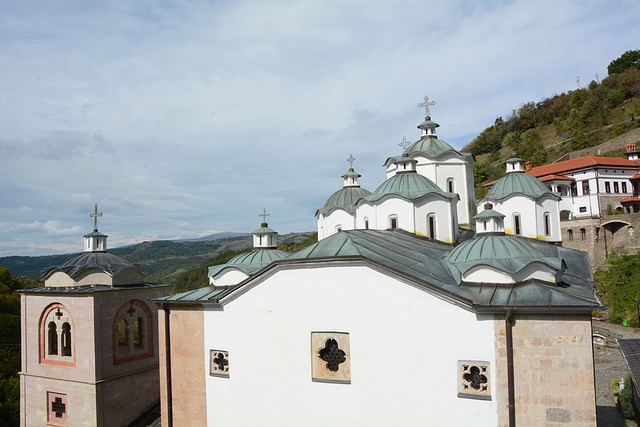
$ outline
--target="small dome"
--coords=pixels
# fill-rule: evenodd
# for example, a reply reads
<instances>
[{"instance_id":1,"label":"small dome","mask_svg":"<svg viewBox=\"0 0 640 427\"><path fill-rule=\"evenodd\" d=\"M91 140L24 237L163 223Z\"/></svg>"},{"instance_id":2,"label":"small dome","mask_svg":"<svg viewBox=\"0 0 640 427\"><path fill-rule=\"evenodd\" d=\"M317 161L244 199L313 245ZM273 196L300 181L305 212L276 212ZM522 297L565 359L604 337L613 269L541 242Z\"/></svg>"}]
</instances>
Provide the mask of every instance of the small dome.
<instances>
[{"instance_id":1,"label":"small dome","mask_svg":"<svg viewBox=\"0 0 640 427\"><path fill-rule=\"evenodd\" d=\"M126 268L133 267L144 273L144 269L140 265L134 264L116 255L106 252L85 252L70 259L59 266L50 268L43 271L42 277L44 278L56 271L60 271L72 278L84 271L88 269L98 269L104 272L110 276L114 276Z\"/></svg>"},{"instance_id":2,"label":"small dome","mask_svg":"<svg viewBox=\"0 0 640 427\"><path fill-rule=\"evenodd\" d=\"M230 266L231 265L256 264L266 265L276 260L282 259L290 255L289 253L279 250L258 249L238 255L230 260L226 265Z\"/></svg>"},{"instance_id":3,"label":"small dome","mask_svg":"<svg viewBox=\"0 0 640 427\"><path fill-rule=\"evenodd\" d=\"M518 272L530 264L537 262L546 264L556 270L561 269L561 260L556 258L548 258L534 248L531 243L516 237L488 235L475 238L464 242L455 248L446 258L449 265L457 270L459 274L464 275L469 269L481 265L485 265L512 275Z\"/></svg>"},{"instance_id":4,"label":"small dome","mask_svg":"<svg viewBox=\"0 0 640 427\"><path fill-rule=\"evenodd\" d=\"M489 191L486 198L492 200L502 200L513 194L522 194L536 200L545 194L553 194L540 180L529 174L517 172L507 174L496 182Z\"/></svg>"},{"instance_id":5,"label":"small dome","mask_svg":"<svg viewBox=\"0 0 640 427\"><path fill-rule=\"evenodd\" d=\"M436 157L446 152L454 152L460 154L460 153L447 143L433 136L425 136L407 148L403 154L403 156L409 156L415 153L423 153L431 157Z\"/></svg>"},{"instance_id":6,"label":"small dome","mask_svg":"<svg viewBox=\"0 0 640 427\"><path fill-rule=\"evenodd\" d=\"M444 192L432 181L426 177L415 172L409 173L399 173L388 179L378 187L372 195L365 197L365 200L372 201L378 200L387 195L392 194L398 195L410 200L414 200L420 198L425 195L432 193L439 194L449 198L459 197L451 193Z\"/></svg>"},{"instance_id":7,"label":"small dome","mask_svg":"<svg viewBox=\"0 0 640 427\"><path fill-rule=\"evenodd\" d=\"M344 187L337 191L330 196L323 208L319 209L316 215L326 213L337 208L341 208L350 211L355 211L353 206L357 200L372 194L370 191L360 187Z\"/></svg>"}]
</instances>

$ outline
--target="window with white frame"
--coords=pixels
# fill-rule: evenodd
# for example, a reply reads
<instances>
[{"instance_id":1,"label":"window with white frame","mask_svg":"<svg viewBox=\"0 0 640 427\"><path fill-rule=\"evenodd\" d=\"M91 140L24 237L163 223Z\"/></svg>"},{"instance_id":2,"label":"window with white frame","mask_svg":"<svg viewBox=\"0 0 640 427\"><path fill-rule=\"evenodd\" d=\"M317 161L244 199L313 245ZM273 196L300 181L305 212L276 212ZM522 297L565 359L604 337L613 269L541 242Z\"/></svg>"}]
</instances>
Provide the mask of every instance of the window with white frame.
<instances>
[{"instance_id":1,"label":"window with white frame","mask_svg":"<svg viewBox=\"0 0 640 427\"><path fill-rule=\"evenodd\" d=\"M547 211L545 214L544 212L544 231L546 236L549 236L551 233L551 220L550 215Z\"/></svg>"},{"instance_id":2,"label":"window with white frame","mask_svg":"<svg viewBox=\"0 0 640 427\"><path fill-rule=\"evenodd\" d=\"M517 235L521 235L521 217L519 213L514 213L513 216L513 234Z\"/></svg>"}]
</instances>

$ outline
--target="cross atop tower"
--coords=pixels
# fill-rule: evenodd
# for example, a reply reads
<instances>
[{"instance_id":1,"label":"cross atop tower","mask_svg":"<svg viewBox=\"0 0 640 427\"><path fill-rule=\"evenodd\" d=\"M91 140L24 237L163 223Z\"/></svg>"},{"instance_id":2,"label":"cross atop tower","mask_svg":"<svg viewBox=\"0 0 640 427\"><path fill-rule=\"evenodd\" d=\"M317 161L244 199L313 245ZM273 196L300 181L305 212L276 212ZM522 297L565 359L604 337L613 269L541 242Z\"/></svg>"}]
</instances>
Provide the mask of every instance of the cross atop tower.
<instances>
[{"instance_id":1,"label":"cross atop tower","mask_svg":"<svg viewBox=\"0 0 640 427\"><path fill-rule=\"evenodd\" d=\"M94 218L94 229L97 230L97 221L98 217L102 217L103 215L103 213L98 213L98 206L96 203L94 206L94 213L89 215L92 218Z\"/></svg>"},{"instance_id":2,"label":"cross atop tower","mask_svg":"<svg viewBox=\"0 0 640 427\"><path fill-rule=\"evenodd\" d=\"M425 108L425 115L428 116L429 116L429 106L435 105L437 103L434 101L429 102L429 97L427 96L424 97L424 102L418 104L418 107L423 108Z\"/></svg>"},{"instance_id":3,"label":"cross atop tower","mask_svg":"<svg viewBox=\"0 0 640 427\"><path fill-rule=\"evenodd\" d=\"M353 168L353 163L355 160L355 159L352 155L351 153L350 156L347 160L350 164L350 168Z\"/></svg>"},{"instance_id":4,"label":"cross atop tower","mask_svg":"<svg viewBox=\"0 0 640 427\"><path fill-rule=\"evenodd\" d=\"M271 215L267 213L266 212L266 208L263 208L263 212L262 214L258 214L260 215L258 216L263 218L263 222L266 222L266 217Z\"/></svg>"},{"instance_id":5,"label":"cross atop tower","mask_svg":"<svg viewBox=\"0 0 640 427\"><path fill-rule=\"evenodd\" d=\"M408 141L407 140L405 136L403 136L402 142L397 145L401 146L403 148L403 152L406 151L407 147L412 144Z\"/></svg>"}]
</instances>

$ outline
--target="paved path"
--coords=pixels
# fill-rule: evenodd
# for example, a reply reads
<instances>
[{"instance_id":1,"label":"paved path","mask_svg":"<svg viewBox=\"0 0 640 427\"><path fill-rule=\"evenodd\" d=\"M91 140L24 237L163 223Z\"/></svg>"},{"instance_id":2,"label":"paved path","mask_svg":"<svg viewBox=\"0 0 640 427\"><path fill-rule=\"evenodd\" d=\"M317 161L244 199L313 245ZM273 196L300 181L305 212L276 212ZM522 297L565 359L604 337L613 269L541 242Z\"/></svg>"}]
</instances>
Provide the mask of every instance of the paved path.
<instances>
[{"instance_id":1,"label":"paved path","mask_svg":"<svg viewBox=\"0 0 640 427\"><path fill-rule=\"evenodd\" d=\"M623 358L617 346L606 345L599 350L594 348L597 416L598 427L615 427L636 426L635 422L626 423L615 407L614 392L611 387L611 382L624 377L628 374L628 370ZM614 337L619 336L623 338L640 338L640 332L637 328L624 327L602 322L594 321L593 326L596 331L601 331Z\"/></svg>"}]
</instances>

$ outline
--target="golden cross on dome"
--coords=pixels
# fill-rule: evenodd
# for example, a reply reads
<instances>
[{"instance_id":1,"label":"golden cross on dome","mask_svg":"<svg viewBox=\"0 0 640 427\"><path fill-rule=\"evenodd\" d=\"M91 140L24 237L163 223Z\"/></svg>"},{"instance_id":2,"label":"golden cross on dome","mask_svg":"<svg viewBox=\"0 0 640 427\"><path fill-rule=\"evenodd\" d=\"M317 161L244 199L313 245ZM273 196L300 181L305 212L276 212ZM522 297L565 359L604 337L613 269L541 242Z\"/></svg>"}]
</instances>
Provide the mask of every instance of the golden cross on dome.
<instances>
[{"instance_id":1,"label":"golden cross on dome","mask_svg":"<svg viewBox=\"0 0 640 427\"><path fill-rule=\"evenodd\" d=\"M98 213L98 206L96 203L94 206L94 213L89 215L92 218L94 218L94 229L98 230L97 229L97 219L98 217L102 217L103 215L102 213Z\"/></svg>"},{"instance_id":2,"label":"golden cross on dome","mask_svg":"<svg viewBox=\"0 0 640 427\"><path fill-rule=\"evenodd\" d=\"M350 168L353 168L353 163L355 160L355 159L352 155L351 153L350 156L347 160L350 164Z\"/></svg>"},{"instance_id":3,"label":"golden cross on dome","mask_svg":"<svg viewBox=\"0 0 640 427\"><path fill-rule=\"evenodd\" d=\"M424 97L424 102L418 104L418 107L423 108L424 106L426 116L429 116L429 106L435 105L437 103L434 101L429 102L429 97L427 96Z\"/></svg>"},{"instance_id":4,"label":"golden cross on dome","mask_svg":"<svg viewBox=\"0 0 640 427\"><path fill-rule=\"evenodd\" d=\"M258 216L263 218L263 222L266 222L266 217L271 215L267 213L266 212L266 208L263 208L263 212L262 214L258 214L260 215Z\"/></svg>"},{"instance_id":5,"label":"golden cross on dome","mask_svg":"<svg viewBox=\"0 0 640 427\"><path fill-rule=\"evenodd\" d=\"M403 149L404 152L410 144L411 145L412 144L408 141L407 140L405 136L403 136L402 142L397 145L401 146Z\"/></svg>"}]
</instances>

